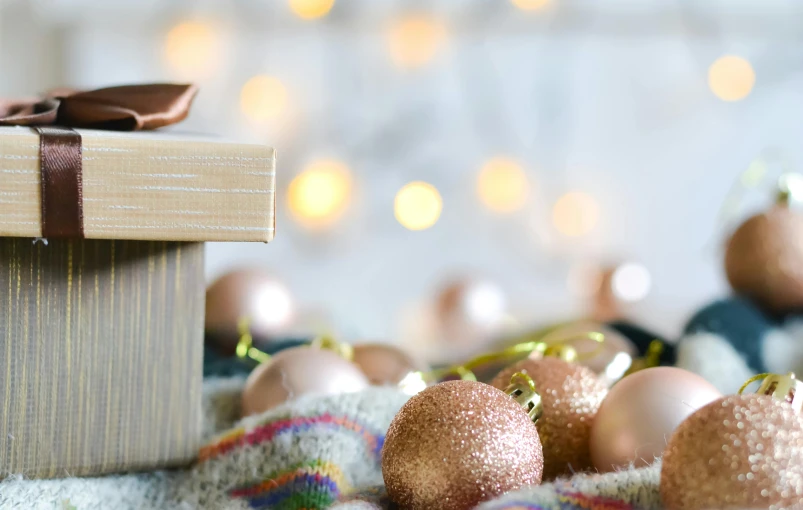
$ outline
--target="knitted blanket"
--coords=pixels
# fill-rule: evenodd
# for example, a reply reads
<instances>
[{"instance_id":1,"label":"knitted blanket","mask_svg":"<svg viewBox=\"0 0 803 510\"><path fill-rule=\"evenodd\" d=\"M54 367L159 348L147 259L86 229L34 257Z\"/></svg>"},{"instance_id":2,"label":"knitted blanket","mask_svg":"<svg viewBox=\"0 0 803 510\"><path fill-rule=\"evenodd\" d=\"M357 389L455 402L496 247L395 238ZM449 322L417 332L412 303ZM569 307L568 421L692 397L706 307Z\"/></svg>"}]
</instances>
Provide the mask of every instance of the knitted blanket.
<instances>
[{"instance_id":1,"label":"knitted blanket","mask_svg":"<svg viewBox=\"0 0 803 510\"><path fill-rule=\"evenodd\" d=\"M332 508L341 510L382 509L391 507L382 487L380 457L385 433L394 415L408 397L392 388L372 388L360 393L337 396L308 396L263 414L237 421L242 377L206 379L204 390L204 433L208 440L196 463L187 469L89 478L67 478L52 480L27 480L21 474L0 482L0 509L48 509L71 510L110 509L264 509L291 510ZM597 510L660 509L658 491L659 465L649 467L603 475L584 475L511 493L480 506L482 510L521 509L593 509Z\"/></svg>"}]
</instances>

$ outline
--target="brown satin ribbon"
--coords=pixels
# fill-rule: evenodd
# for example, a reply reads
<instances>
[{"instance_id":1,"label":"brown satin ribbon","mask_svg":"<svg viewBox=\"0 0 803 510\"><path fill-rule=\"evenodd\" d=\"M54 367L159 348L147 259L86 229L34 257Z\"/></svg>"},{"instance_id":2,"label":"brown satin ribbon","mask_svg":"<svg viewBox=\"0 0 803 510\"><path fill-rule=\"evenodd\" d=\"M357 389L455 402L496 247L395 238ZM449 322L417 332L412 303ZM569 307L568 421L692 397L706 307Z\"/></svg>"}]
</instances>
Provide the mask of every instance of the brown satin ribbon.
<instances>
[{"instance_id":1,"label":"brown satin ribbon","mask_svg":"<svg viewBox=\"0 0 803 510\"><path fill-rule=\"evenodd\" d=\"M63 90L55 91L43 99L15 101L0 101L0 125L30 126L40 134L40 163L42 198L42 224L43 238L83 238L82 157L81 136L72 127L125 131L154 129L179 122L186 117L198 89L193 85L163 84L121 86L81 92Z\"/></svg>"},{"instance_id":2,"label":"brown satin ribbon","mask_svg":"<svg viewBox=\"0 0 803 510\"><path fill-rule=\"evenodd\" d=\"M40 126L34 128L40 135L40 151L42 234L44 238L83 238L82 163L82 146L80 134L71 128L56 126Z\"/></svg>"}]
</instances>

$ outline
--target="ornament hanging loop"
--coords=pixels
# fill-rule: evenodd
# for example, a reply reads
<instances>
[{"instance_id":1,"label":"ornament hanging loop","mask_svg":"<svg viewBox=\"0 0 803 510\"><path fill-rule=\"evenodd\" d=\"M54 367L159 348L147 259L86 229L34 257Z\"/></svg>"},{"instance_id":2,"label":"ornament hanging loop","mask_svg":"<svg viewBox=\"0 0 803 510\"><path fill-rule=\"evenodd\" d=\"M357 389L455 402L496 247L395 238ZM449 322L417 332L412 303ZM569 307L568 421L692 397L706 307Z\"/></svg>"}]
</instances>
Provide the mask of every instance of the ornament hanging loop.
<instances>
[{"instance_id":1,"label":"ornament hanging loop","mask_svg":"<svg viewBox=\"0 0 803 510\"><path fill-rule=\"evenodd\" d=\"M534 382L525 372L515 372L511 378L510 383L504 391L507 394L520 405L525 410L532 421L535 422L539 419L543 412L542 398L536 389Z\"/></svg>"},{"instance_id":2,"label":"ornament hanging loop","mask_svg":"<svg viewBox=\"0 0 803 510\"><path fill-rule=\"evenodd\" d=\"M769 373L759 374L749 379L744 383L737 393L742 394L747 387L754 382L758 381L762 381L759 387L755 393L770 396L774 399L788 403L794 408L796 412L800 412L803 407L803 382L797 380L794 373L790 372L784 375Z\"/></svg>"},{"instance_id":3,"label":"ornament hanging loop","mask_svg":"<svg viewBox=\"0 0 803 510\"><path fill-rule=\"evenodd\" d=\"M644 369L656 367L660 365L660 358L665 348L664 344L659 340L655 339L651 341L643 358L634 359L624 375L627 376Z\"/></svg>"},{"instance_id":4,"label":"ornament hanging loop","mask_svg":"<svg viewBox=\"0 0 803 510\"><path fill-rule=\"evenodd\" d=\"M354 356L353 347L349 344L344 342L340 342L334 339L334 337L330 335L322 335L315 338L311 343L311 347L321 349L329 350L333 351L348 361L352 361Z\"/></svg>"},{"instance_id":5,"label":"ornament hanging loop","mask_svg":"<svg viewBox=\"0 0 803 510\"><path fill-rule=\"evenodd\" d=\"M545 347L535 350L530 356L531 358L539 352L545 356L556 357L571 363L576 362L589 360L597 356L602 352L605 339L604 333L596 331L590 331L578 334L574 334L551 341L546 337L542 339L541 343ZM577 350L570 342L587 339L597 342L595 349L590 352L579 354Z\"/></svg>"},{"instance_id":6,"label":"ornament hanging loop","mask_svg":"<svg viewBox=\"0 0 803 510\"><path fill-rule=\"evenodd\" d=\"M250 332L250 317L240 317L237 328L240 336L235 350L237 358L244 359L250 359L260 364L269 360L271 356L253 346L253 337Z\"/></svg>"}]
</instances>

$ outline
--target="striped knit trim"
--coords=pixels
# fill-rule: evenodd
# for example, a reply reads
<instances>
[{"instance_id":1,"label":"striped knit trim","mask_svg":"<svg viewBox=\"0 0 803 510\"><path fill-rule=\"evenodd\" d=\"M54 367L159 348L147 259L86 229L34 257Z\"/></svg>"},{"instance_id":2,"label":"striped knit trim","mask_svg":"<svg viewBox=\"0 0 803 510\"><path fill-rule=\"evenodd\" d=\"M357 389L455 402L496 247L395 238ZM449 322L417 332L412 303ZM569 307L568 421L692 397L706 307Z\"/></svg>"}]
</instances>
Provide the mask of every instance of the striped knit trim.
<instances>
[{"instance_id":1,"label":"striped knit trim","mask_svg":"<svg viewBox=\"0 0 803 510\"><path fill-rule=\"evenodd\" d=\"M257 484L236 488L228 492L231 497L246 499L252 508L267 508L279 510L309 510L326 508L336 501L340 494L348 490L348 484L341 469L335 464L327 461L317 460L298 465L290 469L271 474L263 481Z\"/></svg>"},{"instance_id":2,"label":"striped knit trim","mask_svg":"<svg viewBox=\"0 0 803 510\"><path fill-rule=\"evenodd\" d=\"M548 510L547 508L542 506L527 502L517 501L519 502L512 502L506 503L500 506L493 507L493 510Z\"/></svg>"},{"instance_id":3,"label":"striped knit trim","mask_svg":"<svg viewBox=\"0 0 803 510\"><path fill-rule=\"evenodd\" d=\"M632 506L624 501L600 496L589 495L578 492L568 492L558 491L557 495L561 505L561 509L573 510L574 508L586 510L633 510ZM572 506L563 506L568 504Z\"/></svg>"},{"instance_id":4,"label":"striped knit trim","mask_svg":"<svg viewBox=\"0 0 803 510\"><path fill-rule=\"evenodd\" d=\"M549 509L556 510L633 510L632 506L623 501L600 496L596 496L588 495L577 492L570 492L556 491L557 505L549 505L545 506L525 501L517 501L507 502L493 506L493 510L545 510Z\"/></svg>"},{"instance_id":5,"label":"striped knit trim","mask_svg":"<svg viewBox=\"0 0 803 510\"><path fill-rule=\"evenodd\" d=\"M199 462L203 462L225 454L239 447L253 445L270 441L279 434L288 433L296 434L307 431L312 428L320 427L335 430L344 430L359 434L378 461L380 457L384 439L383 435L370 432L366 427L358 422L347 417L333 415L326 413L319 416L287 418L269 422L259 425L248 431L241 427L233 429L212 443L202 447L199 453Z\"/></svg>"}]
</instances>

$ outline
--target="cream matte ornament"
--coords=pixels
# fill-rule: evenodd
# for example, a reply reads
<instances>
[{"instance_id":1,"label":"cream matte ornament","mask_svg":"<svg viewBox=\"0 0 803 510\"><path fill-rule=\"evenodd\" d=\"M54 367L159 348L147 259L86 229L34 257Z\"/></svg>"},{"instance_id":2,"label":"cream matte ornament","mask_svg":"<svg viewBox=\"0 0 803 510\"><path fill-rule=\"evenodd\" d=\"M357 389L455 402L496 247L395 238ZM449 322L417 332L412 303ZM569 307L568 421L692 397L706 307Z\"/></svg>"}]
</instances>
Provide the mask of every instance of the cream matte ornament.
<instances>
[{"instance_id":1,"label":"cream matte ornament","mask_svg":"<svg viewBox=\"0 0 803 510\"><path fill-rule=\"evenodd\" d=\"M725 256L725 268L729 282L736 293L748 297L770 313L780 314L803 309L803 214L782 203L765 212L752 217L742 224L732 235L727 245Z\"/></svg>"},{"instance_id":2,"label":"cream matte ornament","mask_svg":"<svg viewBox=\"0 0 803 510\"><path fill-rule=\"evenodd\" d=\"M337 394L361 391L370 385L368 380L359 368L333 351L326 349L319 349L305 346L292 348L281 351L254 369L246 381L242 396L242 417L264 412L292 399L307 394Z\"/></svg>"},{"instance_id":3,"label":"cream matte ornament","mask_svg":"<svg viewBox=\"0 0 803 510\"><path fill-rule=\"evenodd\" d=\"M505 389L514 373L522 372L531 377L542 401L543 413L535 423L543 446L544 468L543 479L548 480L564 475L587 470L592 466L589 448L589 441L592 423L607 392L606 385L599 381L593 372L586 367L552 357L547 357L540 359L525 359L501 371L491 384L498 389Z\"/></svg>"},{"instance_id":4,"label":"cream matte ornament","mask_svg":"<svg viewBox=\"0 0 803 510\"><path fill-rule=\"evenodd\" d=\"M222 355L233 355L240 336L238 326L242 320L247 320L249 329L252 336L261 340L268 339L290 324L293 312L292 299L285 286L274 277L260 269L253 268L233 271L220 277L207 288L205 329L209 338L214 339L213 347Z\"/></svg>"},{"instance_id":5,"label":"cream matte ornament","mask_svg":"<svg viewBox=\"0 0 803 510\"><path fill-rule=\"evenodd\" d=\"M602 473L628 467L632 463L637 467L646 466L662 455L668 438L681 422L695 411L722 396L714 386L701 377L685 370L672 367L655 367L642 370L625 377L610 389L596 416L591 430L590 445L591 457L595 468Z\"/></svg>"},{"instance_id":6,"label":"cream matte ornament","mask_svg":"<svg viewBox=\"0 0 803 510\"><path fill-rule=\"evenodd\" d=\"M390 425L382 452L382 473L389 497L403 510L468 510L489 499L524 486L541 484L543 457L538 434L527 411L511 396L487 384L471 381L450 381L430 387L414 396L403 406Z\"/></svg>"},{"instance_id":7,"label":"cream matte ornament","mask_svg":"<svg viewBox=\"0 0 803 510\"><path fill-rule=\"evenodd\" d=\"M667 510L694 510L763 508L792 509L803 508L803 422L799 414L788 404L764 395L753 394L729 396L712 402L693 414L680 425L670 439L663 458L660 486L662 500Z\"/></svg>"}]
</instances>

